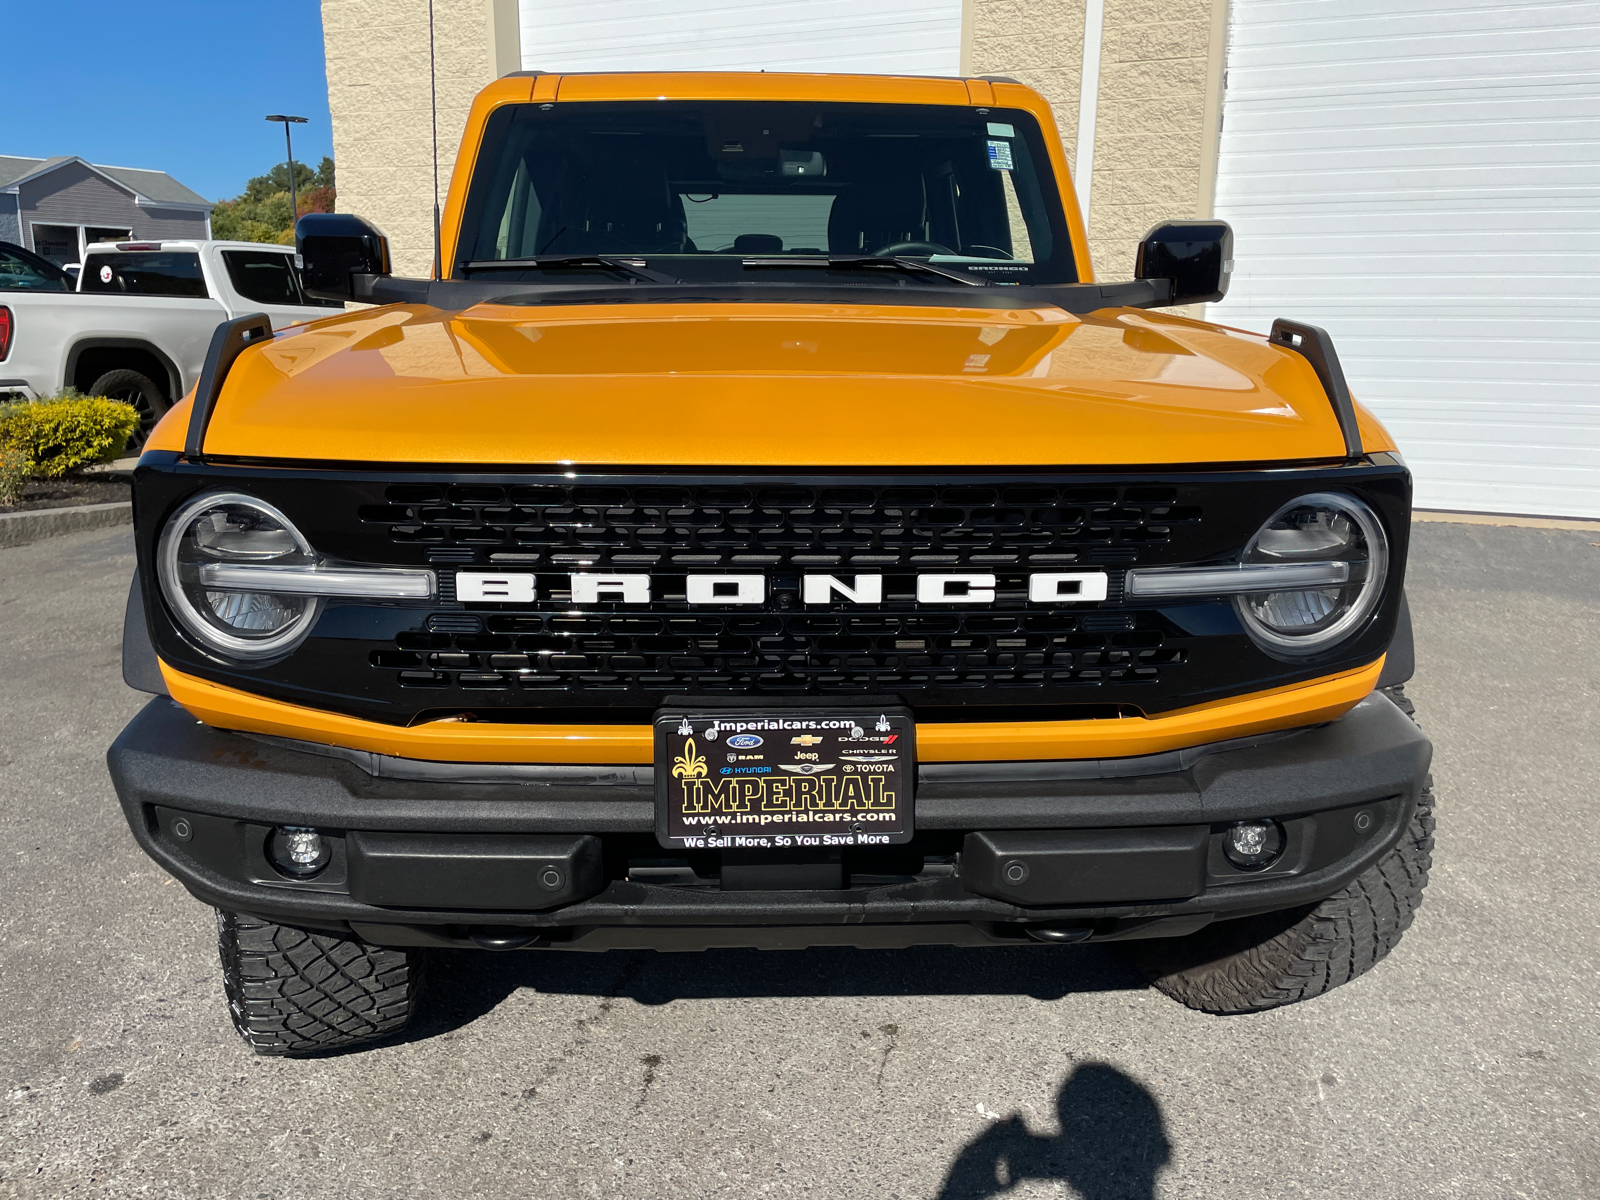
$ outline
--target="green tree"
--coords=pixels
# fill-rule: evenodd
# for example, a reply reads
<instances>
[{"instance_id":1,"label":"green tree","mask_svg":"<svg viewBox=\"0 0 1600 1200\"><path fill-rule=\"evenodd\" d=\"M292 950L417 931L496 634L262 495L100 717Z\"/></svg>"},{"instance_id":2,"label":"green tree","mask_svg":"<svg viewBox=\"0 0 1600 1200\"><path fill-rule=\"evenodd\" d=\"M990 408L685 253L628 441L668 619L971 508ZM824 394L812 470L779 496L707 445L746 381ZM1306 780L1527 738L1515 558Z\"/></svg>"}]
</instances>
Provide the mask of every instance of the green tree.
<instances>
[{"instance_id":1,"label":"green tree","mask_svg":"<svg viewBox=\"0 0 1600 1200\"><path fill-rule=\"evenodd\" d=\"M309 212L333 212L336 204L335 169L332 158L325 156L315 171L299 160L294 163L297 213L290 213L288 164L279 162L265 174L251 178L240 195L230 200L219 201L212 210L212 236L217 239L293 244L293 218Z\"/></svg>"}]
</instances>

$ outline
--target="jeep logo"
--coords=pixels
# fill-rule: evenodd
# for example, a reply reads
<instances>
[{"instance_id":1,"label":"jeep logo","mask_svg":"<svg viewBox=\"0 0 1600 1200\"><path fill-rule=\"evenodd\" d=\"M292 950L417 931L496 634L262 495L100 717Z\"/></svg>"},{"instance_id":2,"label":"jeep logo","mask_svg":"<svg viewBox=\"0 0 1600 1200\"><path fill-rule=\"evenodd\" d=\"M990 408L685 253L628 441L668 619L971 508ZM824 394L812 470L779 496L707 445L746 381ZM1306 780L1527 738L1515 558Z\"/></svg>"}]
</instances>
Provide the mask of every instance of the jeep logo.
<instances>
[{"instance_id":1,"label":"jeep logo","mask_svg":"<svg viewBox=\"0 0 1600 1200\"><path fill-rule=\"evenodd\" d=\"M650 604L653 580L648 574L579 572L568 575L571 603L577 607L603 603ZM689 605L748 605L765 603L769 591L766 577L754 574L688 574L685 579L685 599ZM918 574L916 578L916 598L919 604L990 604L996 599L997 576L989 572ZM462 602L530 603L538 598L537 576L531 573L462 572L456 574L456 596ZM884 575L877 573L843 577L808 573L801 579L801 599L806 605L824 605L839 601L857 605L882 604ZM1107 595L1107 575L1100 571L1034 573L1028 576L1028 600L1047 603L1101 602Z\"/></svg>"}]
</instances>

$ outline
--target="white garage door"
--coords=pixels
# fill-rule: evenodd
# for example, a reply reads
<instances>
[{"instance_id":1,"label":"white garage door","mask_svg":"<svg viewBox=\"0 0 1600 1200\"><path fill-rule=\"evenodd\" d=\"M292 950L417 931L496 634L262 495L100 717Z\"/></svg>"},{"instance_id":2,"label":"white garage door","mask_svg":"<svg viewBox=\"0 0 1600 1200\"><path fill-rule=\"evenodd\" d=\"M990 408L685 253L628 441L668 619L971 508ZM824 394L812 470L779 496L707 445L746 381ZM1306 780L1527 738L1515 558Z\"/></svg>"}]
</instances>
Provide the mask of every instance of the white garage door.
<instances>
[{"instance_id":1,"label":"white garage door","mask_svg":"<svg viewBox=\"0 0 1600 1200\"><path fill-rule=\"evenodd\" d=\"M1211 308L1212 319L1264 331L1275 316L1294 316L1330 329L1354 390L1384 418L1415 471L1419 508L1600 517L1600 41L1600 3L1508 3L1503 0L1234 0L1215 209L1236 232L1236 271L1229 299Z\"/></svg>"},{"instance_id":2,"label":"white garage door","mask_svg":"<svg viewBox=\"0 0 1600 1200\"><path fill-rule=\"evenodd\" d=\"M759 0L520 0L523 68L552 71L727 70L824 71L942 75L959 75L962 0L808 0L804 3L772 3Z\"/></svg>"}]
</instances>

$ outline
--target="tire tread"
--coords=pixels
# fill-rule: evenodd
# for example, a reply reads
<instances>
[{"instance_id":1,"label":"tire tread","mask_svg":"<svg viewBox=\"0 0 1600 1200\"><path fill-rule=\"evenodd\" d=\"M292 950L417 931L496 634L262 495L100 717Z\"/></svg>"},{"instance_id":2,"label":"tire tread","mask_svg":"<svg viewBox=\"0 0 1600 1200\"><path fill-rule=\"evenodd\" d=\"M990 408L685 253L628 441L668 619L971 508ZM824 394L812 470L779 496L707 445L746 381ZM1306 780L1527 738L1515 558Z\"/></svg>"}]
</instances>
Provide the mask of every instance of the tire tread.
<instances>
[{"instance_id":1,"label":"tire tread","mask_svg":"<svg viewBox=\"0 0 1600 1200\"><path fill-rule=\"evenodd\" d=\"M1310 907L1223 923L1172 943L1152 943L1137 950L1155 987L1189 1007L1221 1015L1260 1011L1318 996L1363 974L1389 954L1412 923L1428 881L1435 841L1434 797L1431 776L1426 779L1407 832L1394 848L1340 892ZM1415 721L1414 705L1397 684L1382 692Z\"/></svg>"},{"instance_id":2,"label":"tire tread","mask_svg":"<svg viewBox=\"0 0 1600 1200\"><path fill-rule=\"evenodd\" d=\"M219 947L225 990L234 1027L258 1055L293 1055L333 1050L381 1039L404 1028L414 1014L421 982L420 957L417 952L370 945L354 937L296 929L248 915L217 910Z\"/></svg>"}]
</instances>

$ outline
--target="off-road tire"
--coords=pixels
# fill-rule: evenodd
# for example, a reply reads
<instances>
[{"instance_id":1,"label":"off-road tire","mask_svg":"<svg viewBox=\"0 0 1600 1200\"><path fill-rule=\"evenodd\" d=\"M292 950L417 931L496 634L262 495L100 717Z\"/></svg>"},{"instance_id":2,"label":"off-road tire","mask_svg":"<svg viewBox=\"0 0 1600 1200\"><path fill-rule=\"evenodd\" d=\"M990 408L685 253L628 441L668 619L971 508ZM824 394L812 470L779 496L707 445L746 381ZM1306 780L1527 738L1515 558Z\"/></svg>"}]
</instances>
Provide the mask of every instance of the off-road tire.
<instances>
[{"instance_id":1,"label":"off-road tire","mask_svg":"<svg viewBox=\"0 0 1600 1200\"><path fill-rule=\"evenodd\" d=\"M353 937L302 930L218 909L218 936L225 991L232 1020L239 1033L258 1055L302 1055L341 1049L385 1038L404 1028L415 1012L421 981L422 951L376 947Z\"/></svg>"},{"instance_id":2,"label":"off-road tire","mask_svg":"<svg viewBox=\"0 0 1600 1200\"><path fill-rule=\"evenodd\" d=\"M131 405L139 414L140 422L128 440L124 453L133 454L141 450L151 430L170 407L170 401L163 388L141 372L129 369L117 369L105 373L95 380L88 391L90 396L101 396Z\"/></svg>"},{"instance_id":3,"label":"off-road tire","mask_svg":"<svg viewBox=\"0 0 1600 1200\"><path fill-rule=\"evenodd\" d=\"M1315 997L1362 974L1382 960L1397 944L1423 900L1434 843L1434 800L1431 775L1426 781L1408 829L1396 846L1342 891L1312 906L1215 924L1187 938L1136 943L1133 950L1155 987L1191 1008L1220 1015L1260 1011ZM1383 690L1385 695L1414 720L1414 707L1400 684Z\"/></svg>"}]
</instances>

